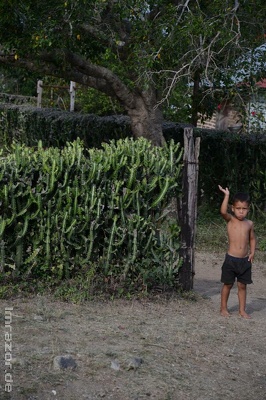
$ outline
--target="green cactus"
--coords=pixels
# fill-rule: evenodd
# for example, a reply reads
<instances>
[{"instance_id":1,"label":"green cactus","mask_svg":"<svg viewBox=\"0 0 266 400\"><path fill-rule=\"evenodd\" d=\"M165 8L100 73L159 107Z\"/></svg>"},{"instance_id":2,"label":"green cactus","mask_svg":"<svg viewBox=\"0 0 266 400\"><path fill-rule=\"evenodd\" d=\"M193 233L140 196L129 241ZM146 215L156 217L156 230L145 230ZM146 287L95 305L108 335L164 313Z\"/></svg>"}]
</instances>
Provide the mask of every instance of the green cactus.
<instances>
[{"instance_id":1,"label":"green cactus","mask_svg":"<svg viewBox=\"0 0 266 400\"><path fill-rule=\"evenodd\" d=\"M5 262L5 242L2 240L0 240L0 271L1 273L4 272Z\"/></svg>"}]
</instances>

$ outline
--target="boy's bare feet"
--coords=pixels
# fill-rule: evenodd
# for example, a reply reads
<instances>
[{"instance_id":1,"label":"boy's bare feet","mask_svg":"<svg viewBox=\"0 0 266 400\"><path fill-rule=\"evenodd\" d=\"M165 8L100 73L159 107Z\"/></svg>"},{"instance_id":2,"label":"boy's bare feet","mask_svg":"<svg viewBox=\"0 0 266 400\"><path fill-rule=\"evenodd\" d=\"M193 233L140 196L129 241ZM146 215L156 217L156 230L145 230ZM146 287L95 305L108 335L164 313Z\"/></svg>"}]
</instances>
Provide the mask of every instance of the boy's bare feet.
<instances>
[{"instance_id":1,"label":"boy's bare feet","mask_svg":"<svg viewBox=\"0 0 266 400\"><path fill-rule=\"evenodd\" d=\"M245 319L251 319L251 316L245 312L239 312L239 316Z\"/></svg>"},{"instance_id":2,"label":"boy's bare feet","mask_svg":"<svg viewBox=\"0 0 266 400\"><path fill-rule=\"evenodd\" d=\"M226 310L221 310L220 312L221 316L225 317L229 317L232 315Z\"/></svg>"}]
</instances>

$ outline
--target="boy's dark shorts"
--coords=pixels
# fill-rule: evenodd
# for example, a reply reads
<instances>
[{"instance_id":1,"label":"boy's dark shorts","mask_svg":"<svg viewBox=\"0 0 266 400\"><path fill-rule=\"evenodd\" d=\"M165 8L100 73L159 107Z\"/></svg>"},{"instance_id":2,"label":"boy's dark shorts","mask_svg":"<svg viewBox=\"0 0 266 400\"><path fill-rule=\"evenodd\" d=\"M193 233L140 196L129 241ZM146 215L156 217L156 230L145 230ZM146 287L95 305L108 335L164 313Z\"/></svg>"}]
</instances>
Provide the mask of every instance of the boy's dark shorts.
<instances>
[{"instance_id":1,"label":"boy's dark shorts","mask_svg":"<svg viewBox=\"0 0 266 400\"><path fill-rule=\"evenodd\" d=\"M224 262L222 266L221 282L225 284L233 284L236 278L238 282L245 284L252 284L251 273L251 263L248 259L248 257L243 258L239 258L226 254Z\"/></svg>"}]
</instances>

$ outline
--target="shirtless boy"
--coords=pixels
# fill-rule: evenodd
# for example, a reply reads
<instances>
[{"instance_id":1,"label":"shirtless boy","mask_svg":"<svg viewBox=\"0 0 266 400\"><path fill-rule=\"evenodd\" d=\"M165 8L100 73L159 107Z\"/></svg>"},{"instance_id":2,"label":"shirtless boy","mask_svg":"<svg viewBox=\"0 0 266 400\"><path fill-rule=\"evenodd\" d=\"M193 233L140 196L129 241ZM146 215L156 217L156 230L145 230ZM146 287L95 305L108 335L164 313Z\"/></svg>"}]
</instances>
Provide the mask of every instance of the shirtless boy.
<instances>
[{"instance_id":1,"label":"shirtless boy","mask_svg":"<svg viewBox=\"0 0 266 400\"><path fill-rule=\"evenodd\" d=\"M222 216L227 223L227 230L229 245L222 268L222 272L221 281L223 285L221 292L221 315L226 317L230 315L228 311L227 304L231 289L234 284L236 278L237 280L239 307L239 315L244 318L252 318L246 312L246 285L252 283L251 276L251 267L254 256L256 244L256 241L253 222L247 219L246 218L249 211L250 201L248 194L244 193L238 193L234 196L232 206L232 214L228 213L229 192L228 188L222 188L219 184L219 188L224 194L224 199L221 205L220 211Z\"/></svg>"}]
</instances>

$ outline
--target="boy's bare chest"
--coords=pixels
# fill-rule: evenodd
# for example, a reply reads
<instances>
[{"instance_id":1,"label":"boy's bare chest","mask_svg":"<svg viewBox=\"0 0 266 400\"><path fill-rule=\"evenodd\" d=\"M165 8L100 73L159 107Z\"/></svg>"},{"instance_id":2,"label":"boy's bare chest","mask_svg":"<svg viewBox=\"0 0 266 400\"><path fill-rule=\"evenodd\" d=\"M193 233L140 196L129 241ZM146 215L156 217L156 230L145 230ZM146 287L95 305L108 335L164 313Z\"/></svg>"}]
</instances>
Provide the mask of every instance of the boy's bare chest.
<instances>
[{"instance_id":1,"label":"boy's bare chest","mask_svg":"<svg viewBox=\"0 0 266 400\"><path fill-rule=\"evenodd\" d=\"M239 238L243 237L244 238L248 236L250 231L250 225L248 221L247 220L243 221L239 221L236 219L232 219L234 220L229 221L227 227L229 236L234 236L232 237L238 236Z\"/></svg>"}]
</instances>

